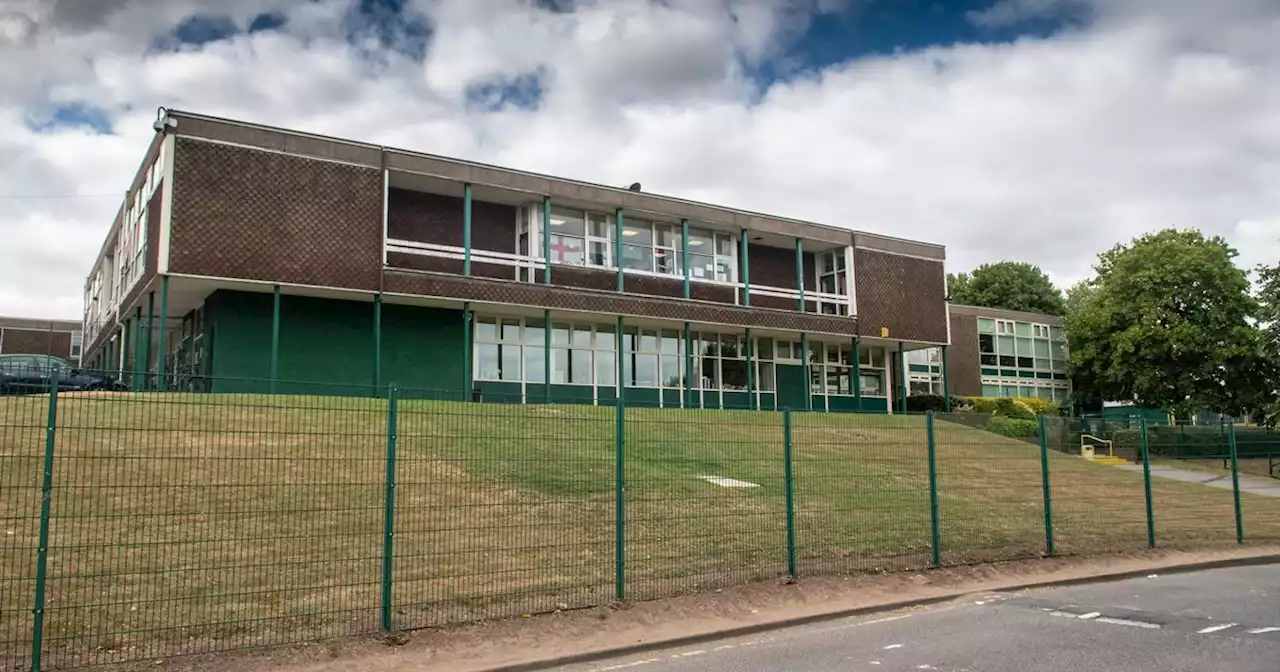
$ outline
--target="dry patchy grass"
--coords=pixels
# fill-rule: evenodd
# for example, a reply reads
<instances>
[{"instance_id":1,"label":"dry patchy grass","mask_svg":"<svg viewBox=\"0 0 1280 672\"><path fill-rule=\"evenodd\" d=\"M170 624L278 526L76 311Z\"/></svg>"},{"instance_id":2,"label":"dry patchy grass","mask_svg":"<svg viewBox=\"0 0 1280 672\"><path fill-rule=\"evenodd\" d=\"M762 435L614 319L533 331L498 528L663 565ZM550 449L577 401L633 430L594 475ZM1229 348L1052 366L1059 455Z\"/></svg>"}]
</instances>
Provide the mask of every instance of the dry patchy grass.
<instances>
[{"instance_id":1,"label":"dry patchy grass","mask_svg":"<svg viewBox=\"0 0 1280 672\"><path fill-rule=\"evenodd\" d=\"M65 395L59 407L51 507L45 647L51 667L141 659L251 645L311 640L376 630L382 597L387 461L387 408L382 400L328 397L143 395ZM613 408L402 401L398 406L392 618L398 628L601 604L615 598L617 456ZM627 410L624 469L626 596L642 599L779 576L787 572L786 464L782 414L765 412L645 410ZM931 554L927 430L924 417L793 414L792 475L797 566L802 575L927 567ZM934 426L942 561L952 564L1039 554L1045 539L1041 463L1035 446L939 419ZM0 398L0 654L22 664L31 637L46 399ZM1052 452L1050 466L1058 549L1071 552L1143 547L1146 537L1142 477ZM1231 492L1159 481L1152 484L1161 544L1234 539ZM1280 502L1247 501L1252 533L1280 537ZM738 478L757 487L721 488L701 476Z\"/></svg>"}]
</instances>

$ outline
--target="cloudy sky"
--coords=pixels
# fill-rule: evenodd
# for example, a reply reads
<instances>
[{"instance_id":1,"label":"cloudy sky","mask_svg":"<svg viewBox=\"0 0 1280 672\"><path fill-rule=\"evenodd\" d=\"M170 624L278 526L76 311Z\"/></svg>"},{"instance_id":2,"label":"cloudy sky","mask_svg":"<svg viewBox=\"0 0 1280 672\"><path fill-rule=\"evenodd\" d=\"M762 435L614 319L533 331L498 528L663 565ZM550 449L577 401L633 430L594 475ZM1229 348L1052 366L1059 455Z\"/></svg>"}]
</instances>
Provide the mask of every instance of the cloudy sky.
<instances>
[{"instance_id":1,"label":"cloudy sky","mask_svg":"<svg viewBox=\"0 0 1280 672\"><path fill-rule=\"evenodd\" d=\"M1280 0L0 0L0 314L80 318L83 281L150 137L157 106L175 107L612 184L641 181L647 190L947 245L952 271L1003 258L1038 263L1062 286L1087 276L1097 252L1147 231L1169 226L1196 227L1225 237L1240 249L1242 267L1280 259Z\"/></svg>"}]
</instances>

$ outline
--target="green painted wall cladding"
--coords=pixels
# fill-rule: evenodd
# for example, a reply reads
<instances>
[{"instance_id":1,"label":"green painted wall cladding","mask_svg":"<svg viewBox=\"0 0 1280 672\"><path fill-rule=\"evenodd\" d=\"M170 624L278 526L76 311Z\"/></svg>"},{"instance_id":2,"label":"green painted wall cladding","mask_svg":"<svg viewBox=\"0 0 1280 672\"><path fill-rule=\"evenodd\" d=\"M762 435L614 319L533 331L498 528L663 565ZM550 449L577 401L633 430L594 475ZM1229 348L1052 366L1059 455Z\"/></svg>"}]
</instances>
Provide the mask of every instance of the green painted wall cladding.
<instances>
[{"instance_id":1,"label":"green painted wall cladding","mask_svg":"<svg viewBox=\"0 0 1280 672\"><path fill-rule=\"evenodd\" d=\"M279 363L280 393L300 394L374 395L374 312L373 303L285 295L281 299ZM382 310L382 384L395 383L404 389L403 397L459 397L462 378L462 311L384 304ZM214 392L265 392L270 373L272 304L271 294L217 291L206 300L206 323L211 339L211 370Z\"/></svg>"}]
</instances>

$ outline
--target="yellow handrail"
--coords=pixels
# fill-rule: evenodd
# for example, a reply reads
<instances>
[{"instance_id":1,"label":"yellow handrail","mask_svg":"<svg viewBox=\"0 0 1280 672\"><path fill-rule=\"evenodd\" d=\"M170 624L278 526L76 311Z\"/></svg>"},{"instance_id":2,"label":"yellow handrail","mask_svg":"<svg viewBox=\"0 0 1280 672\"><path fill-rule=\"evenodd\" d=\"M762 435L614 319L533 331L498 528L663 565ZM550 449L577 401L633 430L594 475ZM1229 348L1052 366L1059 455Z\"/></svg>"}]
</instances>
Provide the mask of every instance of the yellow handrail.
<instances>
[{"instance_id":1,"label":"yellow handrail","mask_svg":"<svg viewBox=\"0 0 1280 672\"><path fill-rule=\"evenodd\" d=\"M1106 446L1107 452L1105 456L1109 457L1113 456L1113 441L1092 435L1082 434L1080 438L1082 450L1088 446L1085 439L1089 439L1098 443Z\"/></svg>"}]
</instances>

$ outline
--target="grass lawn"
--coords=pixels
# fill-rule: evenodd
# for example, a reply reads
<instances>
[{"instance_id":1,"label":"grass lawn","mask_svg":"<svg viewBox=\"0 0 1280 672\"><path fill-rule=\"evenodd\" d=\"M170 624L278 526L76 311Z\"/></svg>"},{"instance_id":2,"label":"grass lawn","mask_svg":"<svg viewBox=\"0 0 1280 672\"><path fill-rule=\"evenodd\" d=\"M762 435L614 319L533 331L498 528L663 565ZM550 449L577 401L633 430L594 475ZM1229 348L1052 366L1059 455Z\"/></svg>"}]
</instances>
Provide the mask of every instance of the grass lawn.
<instances>
[{"instance_id":1,"label":"grass lawn","mask_svg":"<svg viewBox=\"0 0 1280 672\"><path fill-rule=\"evenodd\" d=\"M322 397L79 394L60 399L51 507L45 646L49 667L155 658L248 645L302 641L377 630L381 597L388 422L382 400ZM392 616L398 628L604 604L615 597L616 425L614 408L403 401L398 406ZM787 571L787 518L783 420L781 413L627 409L625 427L625 595L642 599L784 576ZM931 557L927 429L923 416L793 414L792 472L797 570L801 575L927 568ZM950 564L1035 555L1044 549L1044 515L1039 448L939 418L934 426L942 561ZM0 398L0 660L24 664L30 643L38 537L46 398ZM1142 476L1052 452L1049 466L1058 552L1143 548L1147 542ZM1160 545L1234 542L1232 493L1159 480L1152 483ZM1280 500L1248 498L1249 536L1280 538ZM748 487L721 487L701 477L736 478Z\"/></svg>"}]
</instances>

